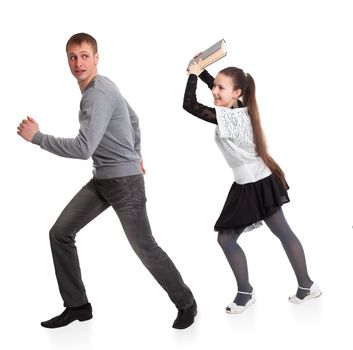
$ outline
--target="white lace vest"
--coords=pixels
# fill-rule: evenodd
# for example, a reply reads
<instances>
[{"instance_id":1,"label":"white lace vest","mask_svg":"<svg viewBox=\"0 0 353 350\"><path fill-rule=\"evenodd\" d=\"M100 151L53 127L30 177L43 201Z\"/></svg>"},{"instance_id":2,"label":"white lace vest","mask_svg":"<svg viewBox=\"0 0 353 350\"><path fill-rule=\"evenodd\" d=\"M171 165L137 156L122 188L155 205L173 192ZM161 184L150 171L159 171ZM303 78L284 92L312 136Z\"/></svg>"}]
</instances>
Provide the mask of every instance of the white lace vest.
<instances>
[{"instance_id":1,"label":"white lace vest","mask_svg":"<svg viewBox=\"0 0 353 350\"><path fill-rule=\"evenodd\" d=\"M260 180L270 175L271 171L257 154L253 136L253 132L250 117L246 108L238 108L232 109L224 107L215 107L217 120L218 124L215 131L215 141L223 154L227 162L233 171L235 183L244 184Z\"/></svg>"}]
</instances>

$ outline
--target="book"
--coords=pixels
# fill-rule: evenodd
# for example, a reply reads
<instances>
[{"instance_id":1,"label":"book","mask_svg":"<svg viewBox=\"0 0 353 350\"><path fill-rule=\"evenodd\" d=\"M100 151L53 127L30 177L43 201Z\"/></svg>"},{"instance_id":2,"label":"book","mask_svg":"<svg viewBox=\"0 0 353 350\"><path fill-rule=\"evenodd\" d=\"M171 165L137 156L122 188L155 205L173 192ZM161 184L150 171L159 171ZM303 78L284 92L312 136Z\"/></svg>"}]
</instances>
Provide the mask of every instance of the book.
<instances>
[{"instance_id":1,"label":"book","mask_svg":"<svg viewBox=\"0 0 353 350\"><path fill-rule=\"evenodd\" d=\"M203 69L213 63L227 55L226 43L224 39L221 39L213 45L204 51L199 54L195 59L201 59L199 63L201 68Z\"/></svg>"}]
</instances>

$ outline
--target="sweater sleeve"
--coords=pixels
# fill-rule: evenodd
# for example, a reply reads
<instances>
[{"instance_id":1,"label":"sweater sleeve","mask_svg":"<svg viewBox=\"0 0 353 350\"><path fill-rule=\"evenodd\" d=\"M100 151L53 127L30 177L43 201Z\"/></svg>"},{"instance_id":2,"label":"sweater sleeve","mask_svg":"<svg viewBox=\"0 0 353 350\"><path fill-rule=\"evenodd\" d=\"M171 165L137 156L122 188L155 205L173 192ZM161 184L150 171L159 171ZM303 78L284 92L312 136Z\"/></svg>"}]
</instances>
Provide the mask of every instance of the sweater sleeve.
<instances>
[{"instance_id":1,"label":"sweater sleeve","mask_svg":"<svg viewBox=\"0 0 353 350\"><path fill-rule=\"evenodd\" d=\"M113 109L103 92L95 89L91 89L82 95L80 115L80 126L78 134L75 138L63 138L50 135L44 134L39 131L35 134L32 140L32 143L37 144L43 149L56 155L67 158L86 159L90 158L101 141L106 129L112 115Z\"/></svg>"},{"instance_id":2,"label":"sweater sleeve","mask_svg":"<svg viewBox=\"0 0 353 350\"><path fill-rule=\"evenodd\" d=\"M190 74L187 83L184 96L183 108L188 112L201 119L210 123L217 124L216 113L216 109L198 103L196 96L197 80L197 76L193 74Z\"/></svg>"},{"instance_id":3,"label":"sweater sleeve","mask_svg":"<svg viewBox=\"0 0 353 350\"><path fill-rule=\"evenodd\" d=\"M126 107L127 106L130 118L134 133L134 140L135 140L134 144L134 148L140 157L142 157L141 154L141 134L139 124L139 120L137 115L135 112L126 100L125 98Z\"/></svg>"}]
</instances>

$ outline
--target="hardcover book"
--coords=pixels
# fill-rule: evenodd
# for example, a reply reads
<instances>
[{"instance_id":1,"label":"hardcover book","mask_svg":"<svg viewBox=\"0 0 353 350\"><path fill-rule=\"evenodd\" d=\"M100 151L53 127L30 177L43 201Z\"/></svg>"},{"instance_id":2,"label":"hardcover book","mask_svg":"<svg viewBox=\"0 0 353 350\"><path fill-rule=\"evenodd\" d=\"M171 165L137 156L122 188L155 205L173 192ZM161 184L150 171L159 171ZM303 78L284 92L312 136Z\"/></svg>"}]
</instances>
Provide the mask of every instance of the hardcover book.
<instances>
[{"instance_id":1,"label":"hardcover book","mask_svg":"<svg viewBox=\"0 0 353 350\"><path fill-rule=\"evenodd\" d=\"M199 63L202 69L203 69L211 64L224 57L227 53L226 47L226 43L224 39L221 39L213 45L204 51L200 53L200 54L197 58L197 59L201 59L200 63Z\"/></svg>"}]
</instances>

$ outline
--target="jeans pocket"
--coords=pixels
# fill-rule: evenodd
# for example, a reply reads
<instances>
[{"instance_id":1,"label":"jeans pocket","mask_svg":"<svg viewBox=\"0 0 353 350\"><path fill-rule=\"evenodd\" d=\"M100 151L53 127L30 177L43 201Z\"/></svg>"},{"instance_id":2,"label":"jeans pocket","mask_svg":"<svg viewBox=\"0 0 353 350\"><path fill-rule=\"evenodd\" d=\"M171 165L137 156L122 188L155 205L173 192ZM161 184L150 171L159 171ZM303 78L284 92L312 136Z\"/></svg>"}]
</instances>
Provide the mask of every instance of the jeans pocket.
<instances>
[{"instance_id":1,"label":"jeans pocket","mask_svg":"<svg viewBox=\"0 0 353 350\"><path fill-rule=\"evenodd\" d=\"M143 175L133 175L129 176L116 178L110 180L105 189L104 194L108 201L114 206L121 209L128 208L134 208L138 209L144 207L146 201L144 180Z\"/></svg>"}]
</instances>

